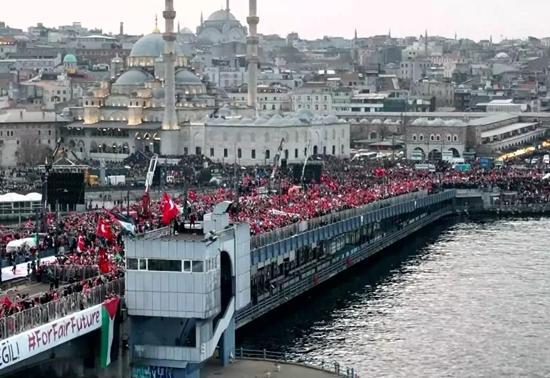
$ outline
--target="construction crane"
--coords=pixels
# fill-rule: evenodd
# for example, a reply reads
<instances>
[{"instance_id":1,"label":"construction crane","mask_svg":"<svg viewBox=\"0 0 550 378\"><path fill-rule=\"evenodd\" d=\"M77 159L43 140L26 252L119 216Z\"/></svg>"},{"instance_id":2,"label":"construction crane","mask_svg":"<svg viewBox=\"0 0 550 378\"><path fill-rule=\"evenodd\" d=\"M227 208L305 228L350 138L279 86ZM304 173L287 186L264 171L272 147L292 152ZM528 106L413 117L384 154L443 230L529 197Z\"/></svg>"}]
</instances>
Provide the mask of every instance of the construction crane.
<instances>
[{"instance_id":1,"label":"construction crane","mask_svg":"<svg viewBox=\"0 0 550 378\"><path fill-rule=\"evenodd\" d=\"M277 172L281 159L281 155L282 155L285 142L285 140L286 139L282 138L277 152L274 159L274 164L271 176L272 181L274 179L275 179Z\"/></svg>"},{"instance_id":2,"label":"construction crane","mask_svg":"<svg viewBox=\"0 0 550 378\"><path fill-rule=\"evenodd\" d=\"M158 164L159 156L155 153L150 160L145 182L145 189L144 194L142 198L142 208L143 214L148 214L150 205L150 189L152 186L155 172Z\"/></svg>"},{"instance_id":3,"label":"construction crane","mask_svg":"<svg viewBox=\"0 0 550 378\"><path fill-rule=\"evenodd\" d=\"M304 182L307 164L310 157L311 140L308 140L308 143L306 149L306 155L302 170L301 179L300 178L300 183L304 188Z\"/></svg>"}]
</instances>

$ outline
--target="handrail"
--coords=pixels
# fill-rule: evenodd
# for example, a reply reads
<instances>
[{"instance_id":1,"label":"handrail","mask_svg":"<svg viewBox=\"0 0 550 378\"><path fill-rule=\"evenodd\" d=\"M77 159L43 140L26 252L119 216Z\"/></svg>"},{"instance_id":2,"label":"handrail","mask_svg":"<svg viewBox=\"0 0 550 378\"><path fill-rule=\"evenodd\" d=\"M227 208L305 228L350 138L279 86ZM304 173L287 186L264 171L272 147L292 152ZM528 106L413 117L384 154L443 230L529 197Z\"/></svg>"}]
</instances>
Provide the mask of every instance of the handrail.
<instances>
[{"instance_id":1,"label":"handrail","mask_svg":"<svg viewBox=\"0 0 550 378\"><path fill-rule=\"evenodd\" d=\"M265 349L261 350L246 349L241 347L236 349L236 359L244 359L288 363L315 369L321 371L336 375L336 376L348 378L360 378L358 376L353 368L346 367L335 361L327 363L323 360L319 361L312 358L308 359L300 358L291 358L288 354L281 352L269 351Z\"/></svg>"},{"instance_id":2,"label":"handrail","mask_svg":"<svg viewBox=\"0 0 550 378\"><path fill-rule=\"evenodd\" d=\"M246 307L237 312L236 317L237 327L244 325L253 320L267 313L272 309L292 299L316 286L312 279L307 279L303 276L298 282L289 286L279 286L279 290L273 293L267 298L258 302L258 304ZM389 235L369 241L356 248L356 252L350 255L351 260L350 262L354 264L361 261L374 253L392 244L392 240L401 239L407 236L437 219L452 212L452 208L448 207L433 213L409 226ZM326 281L332 277L346 269L343 265L335 263L331 258L331 263L324 267L315 270L315 275L319 284ZM344 260L340 259L341 263L348 267Z\"/></svg>"},{"instance_id":3,"label":"handrail","mask_svg":"<svg viewBox=\"0 0 550 378\"><path fill-rule=\"evenodd\" d=\"M320 227L353 217L363 215L368 212L393 205L399 204L428 195L427 191L420 191L406 194L399 196L376 201L358 208L345 210L336 213L330 214L293 224L289 226L263 234L257 235L251 237L251 249L254 250L300 233L307 231L316 229Z\"/></svg>"},{"instance_id":4,"label":"handrail","mask_svg":"<svg viewBox=\"0 0 550 378\"><path fill-rule=\"evenodd\" d=\"M0 340L7 338L48 323L68 315L102 303L106 299L108 295L115 294L120 295L124 294L125 282L124 277L92 288L88 293L81 292L68 295L51 302L28 309L4 318L0 318Z\"/></svg>"}]
</instances>

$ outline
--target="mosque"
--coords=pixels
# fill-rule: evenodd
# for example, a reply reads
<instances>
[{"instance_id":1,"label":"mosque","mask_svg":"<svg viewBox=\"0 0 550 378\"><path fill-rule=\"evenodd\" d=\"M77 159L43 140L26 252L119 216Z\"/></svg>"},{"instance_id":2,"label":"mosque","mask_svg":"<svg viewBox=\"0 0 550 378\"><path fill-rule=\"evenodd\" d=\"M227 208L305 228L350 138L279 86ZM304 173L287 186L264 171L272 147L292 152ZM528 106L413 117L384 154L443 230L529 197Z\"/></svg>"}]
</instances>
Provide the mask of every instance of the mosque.
<instances>
[{"instance_id":1,"label":"mosque","mask_svg":"<svg viewBox=\"0 0 550 378\"><path fill-rule=\"evenodd\" d=\"M205 22L201 16L200 26L197 29L197 37L200 42L211 44L238 43L246 43L247 35L247 28L242 25L230 11L230 4L229 0L226 0L226 8L214 12Z\"/></svg>"},{"instance_id":2,"label":"mosque","mask_svg":"<svg viewBox=\"0 0 550 378\"><path fill-rule=\"evenodd\" d=\"M244 165L271 164L279 149L289 163L302 161L311 154L328 154L341 157L349 156L350 140L350 125L332 116L316 116L306 111L293 114L278 114L271 117L259 117L257 113L257 72L259 63L257 26L259 22L255 6L250 8L248 32L229 11L229 0L226 8L216 12L198 28L197 39L208 39L212 44L246 40L248 51L248 107L230 107L209 91L206 82L189 68L188 57L181 46L181 33L175 32L173 0L167 0L164 15L166 28L163 34L158 29L136 41L126 62L119 58L112 59L110 81L103 82L83 96L81 105L70 109L74 121L63 127L61 134L65 142L80 158L107 161L122 161L131 154L140 151L150 151L166 156L203 155L215 161L237 163ZM192 38L186 29L183 33Z\"/></svg>"}]
</instances>

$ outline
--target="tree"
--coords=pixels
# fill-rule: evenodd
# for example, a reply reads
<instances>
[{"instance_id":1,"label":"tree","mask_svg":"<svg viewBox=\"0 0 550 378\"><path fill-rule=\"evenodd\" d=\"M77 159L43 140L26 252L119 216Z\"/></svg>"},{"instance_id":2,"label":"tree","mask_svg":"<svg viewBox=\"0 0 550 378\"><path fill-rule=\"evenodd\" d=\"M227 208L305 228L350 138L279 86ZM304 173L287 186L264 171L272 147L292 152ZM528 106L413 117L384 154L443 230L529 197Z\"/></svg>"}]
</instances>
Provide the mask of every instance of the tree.
<instances>
[{"instance_id":1,"label":"tree","mask_svg":"<svg viewBox=\"0 0 550 378\"><path fill-rule=\"evenodd\" d=\"M40 143L40 139L39 136L31 135L30 132L21 136L19 140L19 146L17 152L18 163L21 165L28 165L33 166L43 164L47 156L49 156L52 152L51 148L48 146Z\"/></svg>"}]
</instances>

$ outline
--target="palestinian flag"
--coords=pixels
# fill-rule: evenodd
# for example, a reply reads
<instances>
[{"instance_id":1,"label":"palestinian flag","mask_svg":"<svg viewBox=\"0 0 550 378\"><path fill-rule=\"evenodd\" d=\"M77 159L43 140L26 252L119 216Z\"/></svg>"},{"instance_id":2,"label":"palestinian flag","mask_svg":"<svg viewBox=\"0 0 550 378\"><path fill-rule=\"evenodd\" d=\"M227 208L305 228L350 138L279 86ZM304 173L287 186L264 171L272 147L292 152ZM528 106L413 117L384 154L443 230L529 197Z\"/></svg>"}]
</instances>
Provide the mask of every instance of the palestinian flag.
<instances>
[{"instance_id":1,"label":"palestinian flag","mask_svg":"<svg viewBox=\"0 0 550 378\"><path fill-rule=\"evenodd\" d=\"M136 230L133 219L131 217L123 215L123 214L116 212L106 211L113 222L117 222L121 227L123 231L123 232L128 233L132 235L136 235Z\"/></svg>"},{"instance_id":2,"label":"palestinian flag","mask_svg":"<svg viewBox=\"0 0 550 378\"><path fill-rule=\"evenodd\" d=\"M101 367L105 368L109 366L111 362L112 349L114 334L114 328L115 320L119 305L120 299L119 297L115 297L104 302L102 307L101 338L100 363Z\"/></svg>"}]
</instances>

